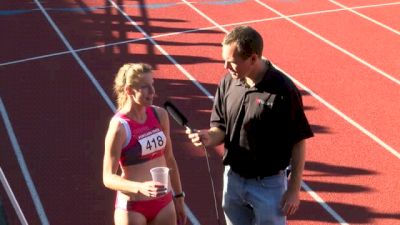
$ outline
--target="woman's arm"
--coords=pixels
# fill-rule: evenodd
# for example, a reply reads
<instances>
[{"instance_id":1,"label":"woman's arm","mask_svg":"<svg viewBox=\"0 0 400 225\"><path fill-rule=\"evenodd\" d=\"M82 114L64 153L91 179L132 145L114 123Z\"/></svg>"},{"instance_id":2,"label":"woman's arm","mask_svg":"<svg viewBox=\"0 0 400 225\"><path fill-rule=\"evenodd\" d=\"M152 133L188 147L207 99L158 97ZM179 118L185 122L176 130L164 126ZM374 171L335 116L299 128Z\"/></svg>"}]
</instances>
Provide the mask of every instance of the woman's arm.
<instances>
[{"instance_id":1,"label":"woman's arm","mask_svg":"<svg viewBox=\"0 0 400 225\"><path fill-rule=\"evenodd\" d=\"M131 181L124 178L117 174L117 170L119 165L119 160L121 152L122 146L125 140L125 131L122 124L116 119L111 119L107 133L105 139L105 149L103 163L103 184L108 188L114 190L121 191L127 193L139 193L140 183Z\"/></svg>"}]
</instances>

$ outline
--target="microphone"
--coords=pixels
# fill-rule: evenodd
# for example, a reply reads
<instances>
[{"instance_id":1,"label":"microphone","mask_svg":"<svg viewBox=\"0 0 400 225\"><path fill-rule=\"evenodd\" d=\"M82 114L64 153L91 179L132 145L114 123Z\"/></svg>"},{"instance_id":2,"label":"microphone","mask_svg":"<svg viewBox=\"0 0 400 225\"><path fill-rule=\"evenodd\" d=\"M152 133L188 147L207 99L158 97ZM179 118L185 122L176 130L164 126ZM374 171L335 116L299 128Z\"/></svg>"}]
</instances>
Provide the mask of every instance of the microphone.
<instances>
[{"instance_id":1,"label":"microphone","mask_svg":"<svg viewBox=\"0 0 400 225\"><path fill-rule=\"evenodd\" d=\"M170 102L168 101L167 100L164 104L164 107L167 111L178 124L193 131L187 124L188 122L187 118L177 109L177 107Z\"/></svg>"}]
</instances>

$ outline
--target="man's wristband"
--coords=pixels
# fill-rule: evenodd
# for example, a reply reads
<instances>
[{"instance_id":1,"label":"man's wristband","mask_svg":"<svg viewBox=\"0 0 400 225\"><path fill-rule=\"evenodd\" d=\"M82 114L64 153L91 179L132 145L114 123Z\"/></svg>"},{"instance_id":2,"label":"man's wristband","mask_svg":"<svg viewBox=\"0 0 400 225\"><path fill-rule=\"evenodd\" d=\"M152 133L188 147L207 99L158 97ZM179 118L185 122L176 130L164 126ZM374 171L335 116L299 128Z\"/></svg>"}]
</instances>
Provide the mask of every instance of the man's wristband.
<instances>
[{"instance_id":1,"label":"man's wristband","mask_svg":"<svg viewBox=\"0 0 400 225\"><path fill-rule=\"evenodd\" d=\"M179 193L178 193L174 195L174 198L178 198L185 197L185 193L183 192Z\"/></svg>"}]
</instances>

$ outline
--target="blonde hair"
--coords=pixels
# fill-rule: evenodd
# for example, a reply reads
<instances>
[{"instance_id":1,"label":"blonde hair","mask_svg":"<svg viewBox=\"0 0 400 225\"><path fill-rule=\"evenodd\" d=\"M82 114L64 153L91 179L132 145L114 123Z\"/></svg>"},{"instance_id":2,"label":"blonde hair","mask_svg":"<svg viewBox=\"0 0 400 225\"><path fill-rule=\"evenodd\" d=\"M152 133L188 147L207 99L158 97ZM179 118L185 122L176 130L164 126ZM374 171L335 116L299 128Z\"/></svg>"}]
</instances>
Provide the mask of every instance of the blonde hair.
<instances>
[{"instance_id":1,"label":"blonde hair","mask_svg":"<svg viewBox=\"0 0 400 225\"><path fill-rule=\"evenodd\" d=\"M117 98L117 105L119 110L123 107L127 100L127 96L125 93L124 88L127 86L134 87L137 83L138 85L139 79L140 79L142 74L148 73L152 71L152 67L150 65L143 63L126 63L121 67L116 75L114 82L114 87L113 89L115 94Z\"/></svg>"}]
</instances>

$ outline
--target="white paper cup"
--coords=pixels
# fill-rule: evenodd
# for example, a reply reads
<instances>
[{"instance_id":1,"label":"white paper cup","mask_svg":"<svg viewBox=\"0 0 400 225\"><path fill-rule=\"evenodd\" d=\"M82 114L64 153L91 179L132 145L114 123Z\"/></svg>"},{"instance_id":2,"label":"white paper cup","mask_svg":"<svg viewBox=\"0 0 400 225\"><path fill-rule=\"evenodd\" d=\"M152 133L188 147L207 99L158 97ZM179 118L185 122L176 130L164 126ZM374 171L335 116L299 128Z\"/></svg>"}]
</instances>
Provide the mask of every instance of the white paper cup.
<instances>
[{"instance_id":1,"label":"white paper cup","mask_svg":"<svg viewBox=\"0 0 400 225\"><path fill-rule=\"evenodd\" d=\"M167 189L168 189L169 177L169 168L167 167L157 167L150 169L150 174L151 172L152 179L154 182L158 182L162 183L165 187Z\"/></svg>"}]
</instances>

